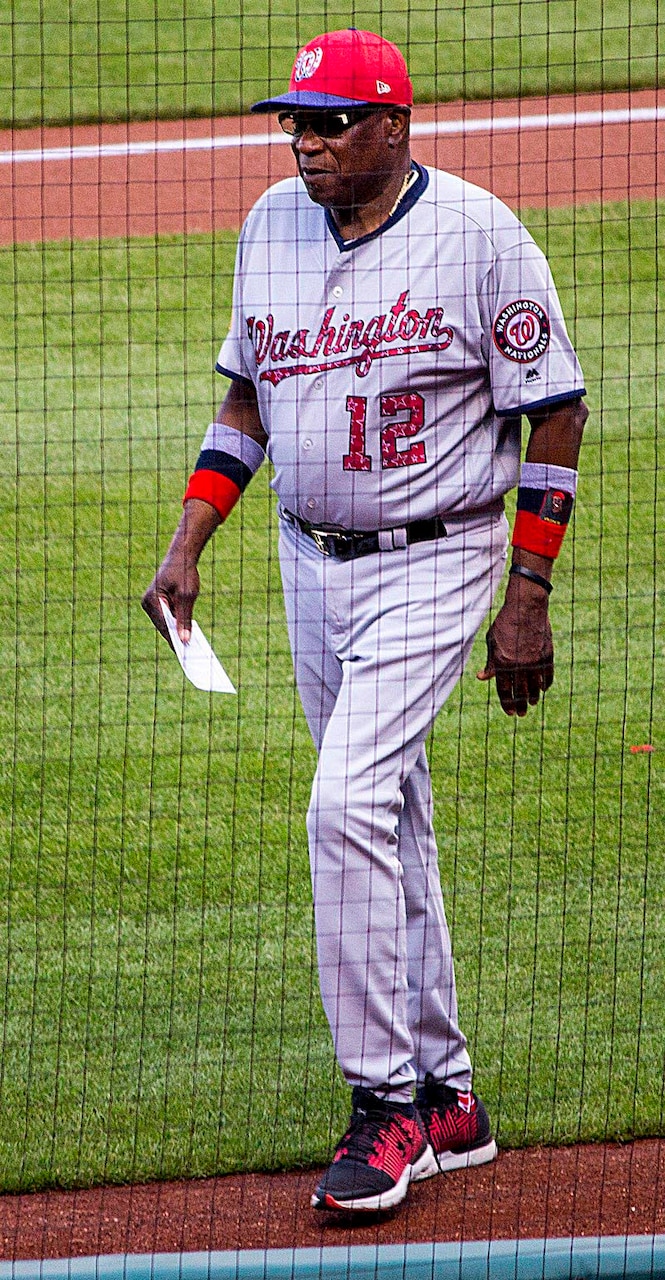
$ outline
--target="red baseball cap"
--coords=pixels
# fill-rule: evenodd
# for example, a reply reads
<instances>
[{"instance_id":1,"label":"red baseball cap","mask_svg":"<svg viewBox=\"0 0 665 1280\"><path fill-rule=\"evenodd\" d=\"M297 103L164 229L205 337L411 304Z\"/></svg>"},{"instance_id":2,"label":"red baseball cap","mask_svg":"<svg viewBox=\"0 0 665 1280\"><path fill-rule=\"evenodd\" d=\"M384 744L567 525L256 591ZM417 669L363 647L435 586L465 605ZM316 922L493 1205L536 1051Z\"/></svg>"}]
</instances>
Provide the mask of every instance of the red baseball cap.
<instances>
[{"instance_id":1,"label":"red baseball cap","mask_svg":"<svg viewBox=\"0 0 665 1280\"><path fill-rule=\"evenodd\" d=\"M290 106L307 109L356 107L362 105L413 105L413 90L404 58L395 44L371 32L349 28L323 34L313 39L300 50L295 60L287 93L253 104L252 112L267 112Z\"/></svg>"}]
</instances>

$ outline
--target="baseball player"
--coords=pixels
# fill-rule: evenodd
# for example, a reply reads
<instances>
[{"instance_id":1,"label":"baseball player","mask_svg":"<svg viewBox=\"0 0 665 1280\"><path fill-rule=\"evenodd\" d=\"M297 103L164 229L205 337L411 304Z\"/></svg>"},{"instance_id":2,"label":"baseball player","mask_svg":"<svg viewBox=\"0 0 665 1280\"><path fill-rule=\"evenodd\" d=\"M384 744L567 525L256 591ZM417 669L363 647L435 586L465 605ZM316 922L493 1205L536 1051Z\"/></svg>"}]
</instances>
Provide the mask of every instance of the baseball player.
<instances>
[{"instance_id":1,"label":"baseball player","mask_svg":"<svg viewBox=\"0 0 665 1280\"><path fill-rule=\"evenodd\" d=\"M483 680L494 679L506 714L523 716L553 681L553 647L548 615L551 572L573 505L585 409L583 381L546 260L512 212L489 193L446 173L413 163L408 146L412 86L400 50L372 33L345 29L316 37L297 54L288 92L254 106L256 112L274 111L291 139L298 175L268 189L248 215L238 245L231 326L216 367L232 381L216 420L207 432L172 544L144 599L144 608L167 639L159 598L169 601L183 641L189 638L200 552L268 454L279 504L281 569L296 680L319 759L307 816L321 992L340 1066L353 1091L351 1122L313 1196L314 1207L357 1212L388 1208L402 1201L411 1180L492 1160L497 1153L486 1110L472 1090L471 1061L458 1019L453 963L440 886L425 741L439 710L459 679L504 571L508 540L503 495L520 482L506 597L489 631ZM520 469L520 415L531 425L525 461Z\"/></svg>"}]
</instances>

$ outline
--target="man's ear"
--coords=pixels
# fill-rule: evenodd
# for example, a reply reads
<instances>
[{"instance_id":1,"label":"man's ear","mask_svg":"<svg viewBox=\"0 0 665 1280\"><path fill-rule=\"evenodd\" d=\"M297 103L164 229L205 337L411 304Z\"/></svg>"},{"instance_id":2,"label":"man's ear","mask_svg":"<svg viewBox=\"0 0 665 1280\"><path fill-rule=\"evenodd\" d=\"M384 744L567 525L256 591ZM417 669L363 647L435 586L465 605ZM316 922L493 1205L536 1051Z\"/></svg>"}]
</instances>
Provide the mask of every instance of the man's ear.
<instances>
[{"instance_id":1,"label":"man's ear","mask_svg":"<svg viewBox=\"0 0 665 1280\"><path fill-rule=\"evenodd\" d=\"M410 112L407 108L395 107L390 109L387 115L387 120L389 127L389 145L393 146L401 144L408 139L409 130Z\"/></svg>"}]
</instances>

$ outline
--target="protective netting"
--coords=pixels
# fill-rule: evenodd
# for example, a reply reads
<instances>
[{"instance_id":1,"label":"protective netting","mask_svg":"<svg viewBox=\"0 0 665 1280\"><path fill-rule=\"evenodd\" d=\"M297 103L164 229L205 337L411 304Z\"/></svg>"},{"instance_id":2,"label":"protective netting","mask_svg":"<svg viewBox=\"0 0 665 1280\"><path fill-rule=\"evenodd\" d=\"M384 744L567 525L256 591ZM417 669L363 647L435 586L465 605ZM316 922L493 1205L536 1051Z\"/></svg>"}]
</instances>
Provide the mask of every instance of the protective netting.
<instances>
[{"instance_id":1,"label":"protective netting","mask_svg":"<svg viewBox=\"0 0 665 1280\"><path fill-rule=\"evenodd\" d=\"M414 82L413 156L490 189L515 210L547 256L585 379L591 416L585 433L576 513L554 573L555 685L524 721L505 718L493 688L474 681L484 659L483 627L465 674L440 713L428 744L441 875L455 955L461 1020L500 1146L661 1135L663 1126L664 834L661 793L663 497L657 459L663 419L663 98L655 0L368 5L177 3L15 2L0 9L0 72L4 85L0 261L5 622L3 629L0 1187L8 1191L325 1164L348 1119L349 1100L320 1001L305 820L316 756L295 689L277 558L278 519L265 465L201 559L202 591L195 614L235 684L237 697L194 690L139 606L178 519L184 486L227 385L213 367L230 322L236 239L243 217L263 189L293 172L293 157L273 118L246 115L253 100L284 91L297 47L321 31L356 25L398 42Z\"/></svg>"}]
</instances>

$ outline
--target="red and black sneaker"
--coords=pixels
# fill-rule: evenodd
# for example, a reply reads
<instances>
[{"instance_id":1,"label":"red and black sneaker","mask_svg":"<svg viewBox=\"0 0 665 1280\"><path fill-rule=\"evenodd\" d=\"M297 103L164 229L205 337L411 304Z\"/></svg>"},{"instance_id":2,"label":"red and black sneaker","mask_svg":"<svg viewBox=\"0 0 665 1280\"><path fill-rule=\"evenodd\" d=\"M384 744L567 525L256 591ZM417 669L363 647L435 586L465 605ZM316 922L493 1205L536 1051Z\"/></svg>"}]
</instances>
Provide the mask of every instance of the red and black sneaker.
<instances>
[{"instance_id":1,"label":"red and black sneaker","mask_svg":"<svg viewBox=\"0 0 665 1280\"><path fill-rule=\"evenodd\" d=\"M432 1075L427 1074L424 1085L418 1088L416 1095L416 1104L440 1172L479 1165L495 1160L497 1153L497 1146L491 1135L489 1119L484 1104L471 1091L462 1092L436 1081Z\"/></svg>"},{"instance_id":2,"label":"red and black sneaker","mask_svg":"<svg viewBox=\"0 0 665 1280\"><path fill-rule=\"evenodd\" d=\"M313 1208L327 1210L376 1212L394 1207L405 1198L410 1180L428 1177L437 1172L437 1165L415 1105L383 1101L371 1091L355 1086L352 1097L352 1116L346 1132L338 1145L332 1162L319 1183L311 1201Z\"/></svg>"}]
</instances>

